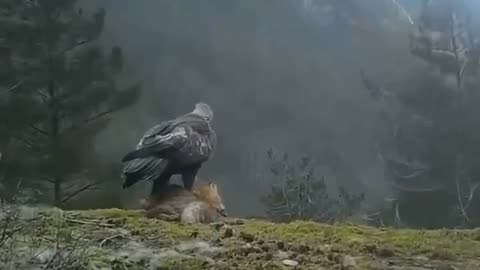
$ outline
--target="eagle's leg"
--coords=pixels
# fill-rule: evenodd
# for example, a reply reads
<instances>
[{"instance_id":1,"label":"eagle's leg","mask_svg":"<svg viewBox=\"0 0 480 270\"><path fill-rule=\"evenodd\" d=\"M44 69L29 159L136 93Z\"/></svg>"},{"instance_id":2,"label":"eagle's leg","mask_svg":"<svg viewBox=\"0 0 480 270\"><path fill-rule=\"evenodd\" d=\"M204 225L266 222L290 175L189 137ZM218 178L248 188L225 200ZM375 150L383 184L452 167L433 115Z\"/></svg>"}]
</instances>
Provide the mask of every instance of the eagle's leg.
<instances>
[{"instance_id":1,"label":"eagle's leg","mask_svg":"<svg viewBox=\"0 0 480 270\"><path fill-rule=\"evenodd\" d=\"M193 187L194 182L197 174L200 168L200 165L198 165L190 168L183 173L182 174L182 179L184 186L185 189L189 191L191 191Z\"/></svg>"},{"instance_id":2,"label":"eagle's leg","mask_svg":"<svg viewBox=\"0 0 480 270\"><path fill-rule=\"evenodd\" d=\"M172 175L172 174L168 172L163 172L158 178L153 181L153 183L151 191L151 197L155 197L156 195L161 193L162 189L165 187Z\"/></svg>"}]
</instances>

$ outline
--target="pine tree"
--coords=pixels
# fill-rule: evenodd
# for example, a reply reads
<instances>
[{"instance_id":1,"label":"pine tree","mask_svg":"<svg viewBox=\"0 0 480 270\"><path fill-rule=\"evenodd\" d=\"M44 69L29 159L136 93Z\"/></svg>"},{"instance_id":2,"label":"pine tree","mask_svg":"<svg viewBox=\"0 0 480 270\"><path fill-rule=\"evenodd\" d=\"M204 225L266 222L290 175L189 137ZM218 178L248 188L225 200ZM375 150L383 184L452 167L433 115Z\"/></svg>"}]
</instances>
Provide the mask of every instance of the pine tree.
<instances>
[{"instance_id":1,"label":"pine tree","mask_svg":"<svg viewBox=\"0 0 480 270\"><path fill-rule=\"evenodd\" d=\"M333 198L329 195L329 191L324 177L316 177L311 157L305 156L296 161L291 161L287 153L280 157L271 149L267 153L268 160L271 164L270 170L274 179L269 193L262 197L262 201L266 208L266 214L270 219L281 222L302 219L314 220L323 222L344 220L350 218L359 212L365 198L363 193L359 194L352 194L341 185L337 186L338 190L338 198Z\"/></svg>"},{"instance_id":2,"label":"pine tree","mask_svg":"<svg viewBox=\"0 0 480 270\"><path fill-rule=\"evenodd\" d=\"M71 195L61 193L65 183L83 171L95 165L94 140L97 134L107 126L111 114L134 103L140 92L140 85L136 83L123 89L118 85L123 65L122 50L116 46L107 52L97 43L104 26L105 11L101 9L92 14L88 14L76 6L77 0L10 1L0 3L0 24L1 55L5 68L0 74L1 94L8 96L0 99L4 104L1 109L11 111L3 117L12 121L1 129L11 130L7 140L22 144L15 151L19 156L19 162L27 169L22 172L22 178L35 179L53 186L53 198L55 205L61 205ZM89 182L82 190L91 185ZM18 129L11 128L16 125Z\"/></svg>"},{"instance_id":3,"label":"pine tree","mask_svg":"<svg viewBox=\"0 0 480 270\"><path fill-rule=\"evenodd\" d=\"M383 156L387 166L389 176L393 181L397 196L395 203L396 222L400 223L404 220L408 225L432 228L436 227L480 224L480 217L474 208L480 206L475 194L479 184L480 168L478 164L479 150L477 117L480 98L476 90L480 85L478 80L479 50L475 37L468 7L461 1L455 2L444 0L440 1L425 1L417 25L418 29L410 35L410 53L426 62L427 67L413 70L403 88L396 92L390 100L401 108L400 114L390 114L389 123L394 123L388 146L383 148ZM372 87L365 83L366 88Z\"/></svg>"}]
</instances>

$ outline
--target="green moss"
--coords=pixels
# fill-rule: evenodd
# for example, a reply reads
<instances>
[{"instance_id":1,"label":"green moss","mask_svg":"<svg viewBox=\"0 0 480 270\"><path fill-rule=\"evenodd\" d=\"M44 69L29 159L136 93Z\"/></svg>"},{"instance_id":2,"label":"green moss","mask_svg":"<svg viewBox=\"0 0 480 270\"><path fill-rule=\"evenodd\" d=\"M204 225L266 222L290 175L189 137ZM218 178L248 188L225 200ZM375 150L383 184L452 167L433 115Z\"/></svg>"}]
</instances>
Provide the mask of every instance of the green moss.
<instances>
[{"instance_id":1,"label":"green moss","mask_svg":"<svg viewBox=\"0 0 480 270\"><path fill-rule=\"evenodd\" d=\"M116 208L112 208L110 209L97 209L93 210L71 211L67 211L66 213L88 217L93 218L143 218L143 211L141 210L125 210Z\"/></svg>"},{"instance_id":2,"label":"green moss","mask_svg":"<svg viewBox=\"0 0 480 270\"><path fill-rule=\"evenodd\" d=\"M88 269L99 269L106 268L110 267L111 263L111 259L109 257L108 253L104 250L100 248L94 247L93 247L88 250L88 255L86 259L88 267Z\"/></svg>"},{"instance_id":3,"label":"green moss","mask_svg":"<svg viewBox=\"0 0 480 270\"><path fill-rule=\"evenodd\" d=\"M298 254L305 253L301 249L308 246L308 255L300 269L317 269L316 266L321 265L329 269L339 263L337 259L329 257L346 254L356 257L358 269L372 269L375 263L371 255L388 260L411 260L416 257L426 258L431 260L464 263L472 263L480 257L480 230L438 230L428 231L386 228L382 229L350 224L338 224L330 225L304 221L280 224L256 220L246 220L242 225L233 225L233 236L225 238L222 232L209 225L189 225L144 218L142 211L113 209L83 211L69 211L64 213L64 219L47 217L43 220L45 229L51 237L58 233L58 227L75 235L84 235L86 241L97 247L99 252L89 257L90 269L99 269L111 266L110 255L114 251L123 247L131 241L142 244L147 248L158 251L163 247L168 247L193 238L206 240L211 243L220 243L227 250L220 256L228 264L226 269L239 267L243 269L285 269L278 259L268 263L272 257L267 255L267 251L254 251L265 247L276 246L279 242L283 242L284 250L296 252ZM173 257L161 262L159 269L206 269L206 262L202 259L195 258ZM127 236L116 238L100 247L102 240L122 233L116 229L122 229L130 232ZM245 242L252 243L252 253L245 253ZM267 248L273 254L278 251L275 249ZM257 244L264 241L266 245Z\"/></svg>"},{"instance_id":4,"label":"green moss","mask_svg":"<svg viewBox=\"0 0 480 270\"><path fill-rule=\"evenodd\" d=\"M174 269L195 270L203 270L207 264L207 262L203 260L196 258L185 258L175 257L173 258L167 258L160 263L157 267L157 269Z\"/></svg>"},{"instance_id":5,"label":"green moss","mask_svg":"<svg viewBox=\"0 0 480 270\"><path fill-rule=\"evenodd\" d=\"M154 234L158 236L164 236L170 239L181 239L190 238L194 233L200 237L208 236L208 226L202 225L188 226L175 222L169 222L145 218L142 210L103 209L95 210L71 211L67 213L73 218L84 220L90 220L93 222L101 222L109 224L116 224L124 227L132 231L133 234L138 235L150 235Z\"/></svg>"},{"instance_id":6,"label":"green moss","mask_svg":"<svg viewBox=\"0 0 480 270\"><path fill-rule=\"evenodd\" d=\"M445 230L434 230L430 231L399 229L385 228L387 229L379 229L365 226L353 225L344 225L340 224L332 225L320 224L312 222L299 221L286 224L275 224L257 221L255 222L248 222L242 226L242 230L246 232L257 236L263 239L273 239L282 240L288 242L298 242L307 243L311 245L326 244L332 244L354 254L360 254L371 245L381 248L385 248L392 249L392 251L404 255L426 255L436 259L445 258L451 259L472 258L480 255L480 242L476 240L478 233L473 231L458 231L454 232ZM443 249L445 252L438 251Z\"/></svg>"},{"instance_id":7,"label":"green moss","mask_svg":"<svg viewBox=\"0 0 480 270\"><path fill-rule=\"evenodd\" d=\"M265 240L271 239L294 243L306 243L311 245L332 244L352 252L362 253L365 247L375 245L381 248L385 247L404 254L414 255L418 254L438 257L438 250L447 250L457 258L477 256L480 252L480 230L464 231L436 230L429 231L385 228L387 229L380 229L364 226L345 224L328 225L305 221L277 224L262 221L250 220L243 225L237 226L240 231L257 236ZM164 236L172 241L192 238L192 234L201 239L208 239L215 233L209 225L185 225L178 223L144 218L142 210L102 209L100 210L72 211L65 212L67 218L80 219L85 221L100 222L111 224L118 224L118 227L124 227L131 230L133 234ZM62 221L55 217L49 217L47 227L54 231L59 227L71 229L85 229L81 223L75 224Z\"/></svg>"}]
</instances>

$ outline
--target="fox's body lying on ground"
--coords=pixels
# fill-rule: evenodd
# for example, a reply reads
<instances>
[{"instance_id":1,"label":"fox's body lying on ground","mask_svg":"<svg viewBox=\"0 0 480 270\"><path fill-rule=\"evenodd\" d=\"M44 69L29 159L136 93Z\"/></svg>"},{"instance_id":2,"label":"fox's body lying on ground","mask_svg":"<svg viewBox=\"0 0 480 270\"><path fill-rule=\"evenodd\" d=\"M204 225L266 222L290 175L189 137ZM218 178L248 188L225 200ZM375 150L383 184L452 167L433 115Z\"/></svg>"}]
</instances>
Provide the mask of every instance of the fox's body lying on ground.
<instances>
[{"instance_id":1,"label":"fox's body lying on ground","mask_svg":"<svg viewBox=\"0 0 480 270\"><path fill-rule=\"evenodd\" d=\"M141 201L142 207L146 212L146 216L150 218L156 218L169 221L180 221L183 223L209 223L219 221L226 216L224 204L215 183L210 182L196 185L191 192L178 185L170 184L154 197Z\"/></svg>"}]
</instances>

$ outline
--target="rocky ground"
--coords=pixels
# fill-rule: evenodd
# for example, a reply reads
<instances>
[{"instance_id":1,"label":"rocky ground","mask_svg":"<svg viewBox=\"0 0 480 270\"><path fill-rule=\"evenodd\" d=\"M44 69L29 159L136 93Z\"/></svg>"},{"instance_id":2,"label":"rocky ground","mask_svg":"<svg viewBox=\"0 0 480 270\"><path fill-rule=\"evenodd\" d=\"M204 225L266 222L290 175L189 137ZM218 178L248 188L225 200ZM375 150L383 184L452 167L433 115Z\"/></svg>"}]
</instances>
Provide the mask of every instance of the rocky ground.
<instances>
[{"instance_id":1,"label":"rocky ground","mask_svg":"<svg viewBox=\"0 0 480 270\"><path fill-rule=\"evenodd\" d=\"M4 213L0 217L0 269L134 269L168 270L172 269L351 269L421 270L428 269L447 270L454 269L463 270L480 269L480 230L461 231L445 230L430 231L410 230L380 229L355 225L327 225L308 222L297 222L286 224L277 224L256 220L229 220L223 223L190 226L143 218L141 211L128 211L116 209L85 211L62 211L48 208L44 209L21 207L14 218Z\"/></svg>"}]
</instances>

